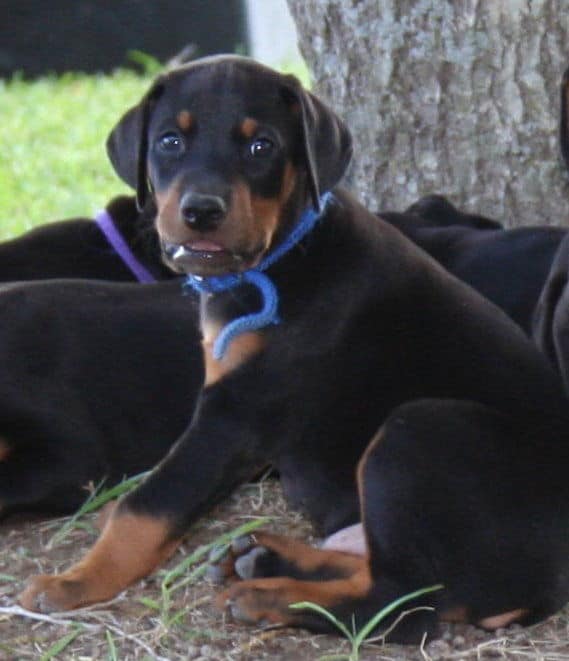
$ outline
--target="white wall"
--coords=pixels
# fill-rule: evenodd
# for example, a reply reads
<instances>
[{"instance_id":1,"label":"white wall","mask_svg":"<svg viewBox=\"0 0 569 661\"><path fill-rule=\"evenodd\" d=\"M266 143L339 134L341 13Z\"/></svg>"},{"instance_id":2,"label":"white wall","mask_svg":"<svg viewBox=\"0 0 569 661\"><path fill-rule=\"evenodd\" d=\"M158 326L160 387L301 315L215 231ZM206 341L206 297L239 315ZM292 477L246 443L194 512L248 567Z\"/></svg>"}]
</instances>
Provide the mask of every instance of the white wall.
<instances>
[{"instance_id":1,"label":"white wall","mask_svg":"<svg viewBox=\"0 0 569 661\"><path fill-rule=\"evenodd\" d=\"M287 6L286 0L246 0L247 15L251 56L270 66L278 66L301 59L297 46L297 35L295 26Z\"/></svg>"}]
</instances>

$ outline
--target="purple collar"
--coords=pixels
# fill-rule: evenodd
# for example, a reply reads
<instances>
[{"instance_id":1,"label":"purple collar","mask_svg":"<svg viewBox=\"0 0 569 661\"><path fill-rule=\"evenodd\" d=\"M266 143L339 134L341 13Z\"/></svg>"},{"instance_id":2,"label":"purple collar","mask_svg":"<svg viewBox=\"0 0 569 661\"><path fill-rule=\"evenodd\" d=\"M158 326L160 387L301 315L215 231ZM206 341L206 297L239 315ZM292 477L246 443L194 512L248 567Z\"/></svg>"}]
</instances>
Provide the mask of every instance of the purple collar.
<instances>
[{"instance_id":1,"label":"purple collar","mask_svg":"<svg viewBox=\"0 0 569 661\"><path fill-rule=\"evenodd\" d=\"M116 227L112 218L106 210L102 210L96 214L95 221L111 246L124 263L140 283L152 283L156 282L156 278L139 262L122 236Z\"/></svg>"}]
</instances>

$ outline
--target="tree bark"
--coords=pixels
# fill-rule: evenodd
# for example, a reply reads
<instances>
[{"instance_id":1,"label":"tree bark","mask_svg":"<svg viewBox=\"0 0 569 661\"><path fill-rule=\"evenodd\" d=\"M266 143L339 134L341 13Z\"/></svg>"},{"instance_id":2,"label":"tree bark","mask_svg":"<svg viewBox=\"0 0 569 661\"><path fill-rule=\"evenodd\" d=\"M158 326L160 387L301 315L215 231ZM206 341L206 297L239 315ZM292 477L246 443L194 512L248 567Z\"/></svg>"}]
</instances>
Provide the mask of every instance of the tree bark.
<instances>
[{"instance_id":1,"label":"tree bark","mask_svg":"<svg viewBox=\"0 0 569 661\"><path fill-rule=\"evenodd\" d=\"M313 75L314 90L346 120L355 138L354 161L345 182L370 209L403 209L422 195L435 192L445 194L457 205L496 218L510 226L524 224L569 224L569 184L565 167L561 164L558 145L559 85L568 60L569 26L569 0L287 0L300 35L300 48Z\"/></svg>"}]
</instances>

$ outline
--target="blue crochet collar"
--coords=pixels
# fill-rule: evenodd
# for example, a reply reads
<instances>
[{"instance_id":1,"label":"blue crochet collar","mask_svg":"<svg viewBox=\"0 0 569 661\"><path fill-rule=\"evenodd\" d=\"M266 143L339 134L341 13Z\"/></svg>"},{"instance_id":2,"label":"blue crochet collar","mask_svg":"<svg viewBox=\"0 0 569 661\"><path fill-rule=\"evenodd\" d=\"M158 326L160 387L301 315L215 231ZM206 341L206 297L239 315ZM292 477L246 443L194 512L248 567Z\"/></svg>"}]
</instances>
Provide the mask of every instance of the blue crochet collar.
<instances>
[{"instance_id":1,"label":"blue crochet collar","mask_svg":"<svg viewBox=\"0 0 569 661\"><path fill-rule=\"evenodd\" d=\"M262 272L266 270L302 240L314 227L325 211L327 205L332 198L332 194L328 192L320 196L319 205L320 209L316 210L311 207L304 211L297 224L286 238L254 268L238 274L228 274L220 276L203 277L189 274L184 284L201 293L214 293L228 290L245 283L254 285L259 289L262 299L262 307L260 311L236 318L223 327L215 340L213 347L213 357L217 360L222 359L229 345L234 338L244 332L257 330L271 324L278 323L278 293L276 287L268 276Z\"/></svg>"}]
</instances>

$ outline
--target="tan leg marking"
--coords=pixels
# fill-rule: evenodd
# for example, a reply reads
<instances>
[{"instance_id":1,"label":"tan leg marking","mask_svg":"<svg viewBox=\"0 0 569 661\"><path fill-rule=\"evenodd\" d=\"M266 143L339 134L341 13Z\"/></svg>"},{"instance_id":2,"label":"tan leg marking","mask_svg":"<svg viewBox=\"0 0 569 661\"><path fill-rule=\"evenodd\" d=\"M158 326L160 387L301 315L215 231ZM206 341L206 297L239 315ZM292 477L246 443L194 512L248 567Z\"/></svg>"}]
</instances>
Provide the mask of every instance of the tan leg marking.
<instances>
[{"instance_id":1,"label":"tan leg marking","mask_svg":"<svg viewBox=\"0 0 569 661\"><path fill-rule=\"evenodd\" d=\"M364 598L370 591L372 585L367 565L349 578L325 581L302 581L286 578L277 578L255 579L233 584L230 588L219 595L217 603L222 608L227 608L236 619L250 624L265 622L277 624L302 624L303 613L289 609L290 604L305 601L313 602L327 608L332 608L344 602Z\"/></svg>"},{"instance_id":2,"label":"tan leg marking","mask_svg":"<svg viewBox=\"0 0 569 661\"><path fill-rule=\"evenodd\" d=\"M170 527L165 519L159 519L148 516L120 512L111 516L99 539L82 560L61 575L34 577L18 599L25 608L46 612L67 610L110 599L136 581L146 576L173 553L179 544L180 540L168 541Z\"/></svg>"},{"instance_id":3,"label":"tan leg marking","mask_svg":"<svg viewBox=\"0 0 569 661\"><path fill-rule=\"evenodd\" d=\"M4 439L0 438L0 462L4 461L8 458L11 453L12 449L10 445Z\"/></svg>"},{"instance_id":4,"label":"tan leg marking","mask_svg":"<svg viewBox=\"0 0 569 661\"><path fill-rule=\"evenodd\" d=\"M365 506L364 481L363 474L368 457L375 448L383 439L383 428L380 428L373 438L372 438L361 457L358 463L356 471L356 479L358 492L360 511L360 518L362 522L363 538L363 542L365 546L365 552L367 552L367 539L363 522L365 519Z\"/></svg>"},{"instance_id":5,"label":"tan leg marking","mask_svg":"<svg viewBox=\"0 0 569 661\"><path fill-rule=\"evenodd\" d=\"M479 626L486 629L493 630L506 627L511 624L523 618L529 613L529 609L518 609L497 615L484 618L478 622Z\"/></svg>"},{"instance_id":6,"label":"tan leg marking","mask_svg":"<svg viewBox=\"0 0 569 661\"><path fill-rule=\"evenodd\" d=\"M95 523L95 527L101 532L105 527L112 516L118 504L118 500L112 500L104 505L99 511L96 518Z\"/></svg>"},{"instance_id":7,"label":"tan leg marking","mask_svg":"<svg viewBox=\"0 0 569 661\"><path fill-rule=\"evenodd\" d=\"M367 557L334 550L325 550L314 547L289 537L263 532L258 532L251 535L257 546L265 547L273 551L286 560L305 572L311 572L328 567L343 574L351 575L364 570L367 566Z\"/></svg>"},{"instance_id":8,"label":"tan leg marking","mask_svg":"<svg viewBox=\"0 0 569 661\"><path fill-rule=\"evenodd\" d=\"M442 612L440 616L440 620L447 622L454 623L466 623L470 622L469 612L466 606L457 606Z\"/></svg>"}]
</instances>

